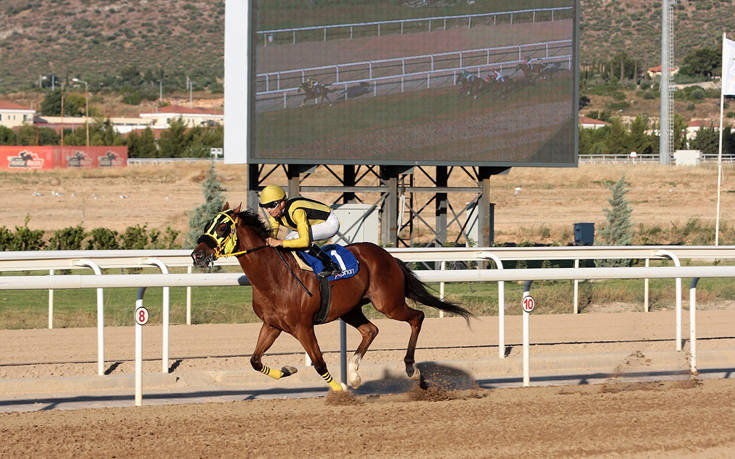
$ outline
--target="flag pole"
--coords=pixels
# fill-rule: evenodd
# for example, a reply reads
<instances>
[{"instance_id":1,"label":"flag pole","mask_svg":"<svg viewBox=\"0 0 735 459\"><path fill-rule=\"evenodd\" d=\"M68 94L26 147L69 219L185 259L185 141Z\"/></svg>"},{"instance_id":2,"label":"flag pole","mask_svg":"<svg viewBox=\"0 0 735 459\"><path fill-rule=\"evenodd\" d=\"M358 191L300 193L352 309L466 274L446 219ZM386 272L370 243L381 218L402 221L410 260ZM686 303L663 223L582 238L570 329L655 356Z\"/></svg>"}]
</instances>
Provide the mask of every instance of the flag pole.
<instances>
[{"instance_id":1,"label":"flag pole","mask_svg":"<svg viewBox=\"0 0 735 459\"><path fill-rule=\"evenodd\" d=\"M725 67L726 63L724 60L726 41L726 32L723 32L722 51L723 57L721 77L721 89L720 112L719 137L718 156L718 169L717 192L716 217L715 240L715 246L719 245L720 200L721 190L722 168L722 154L723 132L724 128L723 123L724 93L725 80L727 76L727 71Z\"/></svg>"}]
</instances>

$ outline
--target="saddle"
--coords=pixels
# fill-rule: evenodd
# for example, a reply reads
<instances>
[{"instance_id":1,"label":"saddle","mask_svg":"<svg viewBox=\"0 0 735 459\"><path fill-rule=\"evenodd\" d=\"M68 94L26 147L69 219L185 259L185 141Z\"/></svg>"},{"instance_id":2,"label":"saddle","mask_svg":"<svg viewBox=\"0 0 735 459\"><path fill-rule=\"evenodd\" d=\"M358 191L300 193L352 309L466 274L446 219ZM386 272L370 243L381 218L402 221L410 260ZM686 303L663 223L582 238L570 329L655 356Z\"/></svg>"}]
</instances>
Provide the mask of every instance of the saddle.
<instances>
[{"instance_id":1,"label":"saddle","mask_svg":"<svg viewBox=\"0 0 735 459\"><path fill-rule=\"evenodd\" d=\"M328 282L337 280L350 278L357 274L359 267L359 262L352 253L344 247L332 243L321 248L336 264L343 269L340 273L326 277L322 277L316 276L320 284L320 307L314 316L314 323L319 324L324 323L329 312L331 301L331 286ZM292 251L293 254L300 269L317 273L321 271L323 267L322 262L317 258L303 251Z\"/></svg>"}]
</instances>

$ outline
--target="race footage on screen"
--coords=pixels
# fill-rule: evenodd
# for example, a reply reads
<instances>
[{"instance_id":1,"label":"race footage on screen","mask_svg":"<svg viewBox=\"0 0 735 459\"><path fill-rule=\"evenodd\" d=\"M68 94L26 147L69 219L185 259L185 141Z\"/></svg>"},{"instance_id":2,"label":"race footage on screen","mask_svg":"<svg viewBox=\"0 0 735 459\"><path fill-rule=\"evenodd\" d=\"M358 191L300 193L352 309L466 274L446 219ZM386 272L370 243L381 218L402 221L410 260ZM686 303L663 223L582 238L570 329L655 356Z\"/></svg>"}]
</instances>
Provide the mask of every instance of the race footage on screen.
<instances>
[{"instance_id":1,"label":"race footage on screen","mask_svg":"<svg viewBox=\"0 0 735 459\"><path fill-rule=\"evenodd\" d=\"M576 129L575 75L578 5L577 0L462 1L443 0L381 1L371 0L319 1L262 0L253 2L251 82L251 163L276 163L475 165L574 165Z\"/></svg>"}]
</instances>

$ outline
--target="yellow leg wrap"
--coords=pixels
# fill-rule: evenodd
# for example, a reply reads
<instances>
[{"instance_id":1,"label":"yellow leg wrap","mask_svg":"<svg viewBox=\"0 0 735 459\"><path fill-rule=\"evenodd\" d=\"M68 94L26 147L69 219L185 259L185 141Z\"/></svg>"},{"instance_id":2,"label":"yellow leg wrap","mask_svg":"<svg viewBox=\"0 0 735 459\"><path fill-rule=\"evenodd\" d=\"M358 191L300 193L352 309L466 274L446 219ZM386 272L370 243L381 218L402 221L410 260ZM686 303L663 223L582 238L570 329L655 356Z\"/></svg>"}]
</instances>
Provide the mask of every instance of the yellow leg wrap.
<instances>
[{"instance_id":1,"label":"yellow leg wrap","mask_svg":"<svg viewBox=\"0 0 735 459\"><path fill-rule=\"evenodd\" d=\"M341 385L333 379L329 372L327 371L326 373L321 375L324 380L325 380L332 390L336 392L341 391L343 390Z\"/></svg>"},{"instance_id":2,"label":"yellow leg wrap","mask_svg":"<svg viewBox=\"0 0 735 459\"><path fill-rule=\"evenodd\" d=\"M260 371L262 373L275 379L280 379L283 375L282 371L277 369L272 369L264 365Z\"/></svg>"}]
</instances>

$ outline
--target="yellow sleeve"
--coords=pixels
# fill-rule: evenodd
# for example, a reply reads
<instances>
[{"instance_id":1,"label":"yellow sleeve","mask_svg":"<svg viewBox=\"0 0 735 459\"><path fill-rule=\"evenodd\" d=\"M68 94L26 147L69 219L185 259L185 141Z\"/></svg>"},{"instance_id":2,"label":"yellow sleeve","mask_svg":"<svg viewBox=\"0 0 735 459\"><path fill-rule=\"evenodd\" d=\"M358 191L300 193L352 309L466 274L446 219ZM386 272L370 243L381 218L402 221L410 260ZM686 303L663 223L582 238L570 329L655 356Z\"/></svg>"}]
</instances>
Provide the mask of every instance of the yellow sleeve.
<instances>
[{"instance_id":1,"label":"yellow sleeve","mask_svg":"<svg viewBox=\"0 0 735 459\"><path fill-rule=\"evenodd\" d=\"M275 219L269 215L268 216L269 223L271 228L270 233L271 237L276 238L278 234L278 231L280 227L280 223Z\"/></svg>"},{"instance_id":2,"label":"yellow sleeve","mask_svg":"<svg viewBox=\"0 0 735 459\"><path fill-rule=\"evenodd\" d=\"M296 224L296 229L299 235L298 239L284 240L283 243L283 248L308 248L310 243L309 232L309 225L305 210L301 209L295 209L292 215L292 219Z\"/></svg>"}]
</instances>

